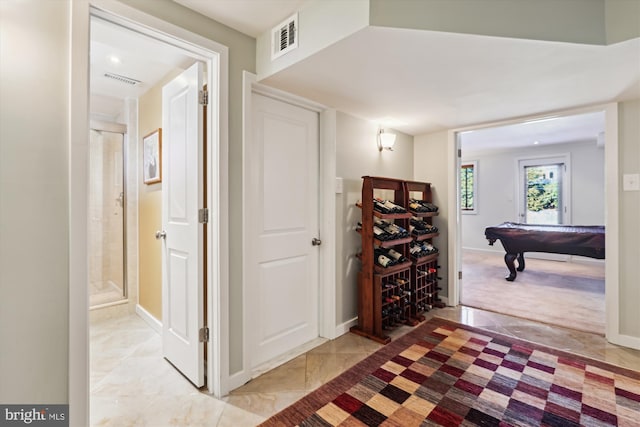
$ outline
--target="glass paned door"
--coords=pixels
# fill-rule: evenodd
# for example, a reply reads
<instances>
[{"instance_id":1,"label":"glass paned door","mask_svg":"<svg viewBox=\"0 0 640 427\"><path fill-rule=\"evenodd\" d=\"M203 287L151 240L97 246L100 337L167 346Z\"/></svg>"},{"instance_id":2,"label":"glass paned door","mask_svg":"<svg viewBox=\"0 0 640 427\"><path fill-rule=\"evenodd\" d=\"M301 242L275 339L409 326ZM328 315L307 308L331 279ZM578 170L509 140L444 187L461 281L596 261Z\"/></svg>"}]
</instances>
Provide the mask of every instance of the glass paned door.
<instances>
[{"instance_id":1,"label":"glass paned door","mask_svg":"<svg viewBox=\"0 0 640 427\"><path fill-rule=\"evenodd\" d=\"M125 225L124 218L125 208L124 163L124 134L105 130L92 129L90 134L89 153L90 169L89 188L89 207L88 246L90 306L97 306L121 300L126 298L125 274Z\"/></svg>"},{"instance_id":2,"label":"glass paned door","mask_svg":"<svg viewBox=\"0 0 640 427\"><path fill-rule=\"evenodd\" d=\"M524 197L523 222L530 224L562 224L564 221L563 174L565 167L564 163L556 163L554 164L523 165L524 187Z\"/></svg>"}]
</instances>

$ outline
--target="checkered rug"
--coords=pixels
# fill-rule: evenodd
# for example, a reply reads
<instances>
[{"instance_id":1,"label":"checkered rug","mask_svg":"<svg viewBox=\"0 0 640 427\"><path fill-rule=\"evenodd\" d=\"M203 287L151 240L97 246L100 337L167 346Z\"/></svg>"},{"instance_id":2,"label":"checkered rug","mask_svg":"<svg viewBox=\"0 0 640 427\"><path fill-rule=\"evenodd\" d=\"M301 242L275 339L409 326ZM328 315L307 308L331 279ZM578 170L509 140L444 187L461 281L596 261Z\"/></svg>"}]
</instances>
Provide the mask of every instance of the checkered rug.
<instances>
[{"instance_id":1,"label":"checkered rug","mask_svg":"<svg viewBox=\"0 0 640 427\"><path fill-rule=\"evenodd\" d=\"M261 426L461 426L640 426L640 373L490 332L435 318L385 346L343 374L264 422Z\"/></svg>"}]
</instances>

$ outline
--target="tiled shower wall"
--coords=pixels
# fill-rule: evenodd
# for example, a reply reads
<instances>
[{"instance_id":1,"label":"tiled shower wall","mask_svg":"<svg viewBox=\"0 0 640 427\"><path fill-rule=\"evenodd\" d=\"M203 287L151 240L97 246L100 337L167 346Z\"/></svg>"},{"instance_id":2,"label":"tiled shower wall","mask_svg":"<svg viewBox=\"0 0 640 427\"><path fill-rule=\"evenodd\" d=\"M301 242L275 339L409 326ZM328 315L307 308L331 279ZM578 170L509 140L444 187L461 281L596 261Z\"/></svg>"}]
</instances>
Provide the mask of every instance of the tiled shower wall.
<instances>
[{"instance_id":1,"label":"tiled shower wall","mask_svg":"<svg viewBox=\"0 0 640 427\"><path fill-rule=\"evenodd\" d=\"M90 218L89 225L89 267L90 291L91 295L102 293L106 299L92 298L95 302L100 303L112 302L123 298L123 213L123 200L120 196L124 193L123 178L123 134L91 130L90 145L90 168L92 176L90 180L89 211Z\"/></svg>"}]
</instances>

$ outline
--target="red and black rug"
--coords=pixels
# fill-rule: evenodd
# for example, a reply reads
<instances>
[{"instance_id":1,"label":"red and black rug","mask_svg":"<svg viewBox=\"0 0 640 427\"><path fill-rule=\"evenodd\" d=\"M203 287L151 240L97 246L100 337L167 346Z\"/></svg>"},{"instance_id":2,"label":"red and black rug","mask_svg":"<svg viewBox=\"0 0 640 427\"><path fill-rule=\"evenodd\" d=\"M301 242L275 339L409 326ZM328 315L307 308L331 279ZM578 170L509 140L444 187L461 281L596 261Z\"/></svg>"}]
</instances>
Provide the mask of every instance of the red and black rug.
<instances>
[{"instance_id":1,"label":"red and black rug","mask_svg":"<svg viewBox=\"0 0 640 427\"><path fill-rule=\"evenodd\" d=\"M264 422L261 426L475 426L640 426L640 373L498 334L435 318L385 346L349 370Z\"/></svg>"}]
</instances>

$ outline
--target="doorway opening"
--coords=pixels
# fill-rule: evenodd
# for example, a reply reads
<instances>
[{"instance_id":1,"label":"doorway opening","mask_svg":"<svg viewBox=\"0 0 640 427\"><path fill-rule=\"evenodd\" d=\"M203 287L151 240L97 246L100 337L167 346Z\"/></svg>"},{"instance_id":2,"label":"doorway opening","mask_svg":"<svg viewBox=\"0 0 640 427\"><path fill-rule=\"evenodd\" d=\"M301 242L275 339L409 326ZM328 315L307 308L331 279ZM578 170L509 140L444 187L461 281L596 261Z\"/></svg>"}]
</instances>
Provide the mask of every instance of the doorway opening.
<instances>
[{"instance_id":1,"label":"doorway opening","mask_svg":"<svg viewBox=\"0 0 640 427\"><path fill-rule=\"evenodd\" d=\"M196 302L201 308L203 324L216 327L216 342L206 337L201 351L202 367L209 379L207 391L222 395L222 349L227 338L223 333L225 326L218 321L222 311L221 286L228 274L220 248L227 245L227 233L220 230L225 227L227 216L221 209L227 206L226 178L218 171L226 169L226 136L227 48L216 43L125 7L119 9L115 5L113 11L90 9L89 19L90 33L90 114L92 119L125 125L131 142L124 147L125 157L122 163L127 169L122 178L131 195L128 199L126 190L117 195L114 203L126 205L130 219L122 244L130 250L123 253L127 270L121 273L128 278L121 302L99 306L105 309L91 311L91 319L103 319L115 316L137 314L159 334L163 323L163 301L162 276L165 269L162 258L162 241L155 236L162 227L162 193L171 187L171 182L163 183L163 172L158 173L158 179L145 179L143 172L146 136L165 127L163 88L195 63L199 63L200 96L192 97L207 129L198 126L196 132L205 154L196 161L206 169L199 178L205 190L201 199L208 201L208 215L203 216L201 206L195 207L196 220L203 229L208 219L205 254L198 257L196 268L213 272L197 282L201 297ZM97 162L89 164L89 169L99 169ZM175 140L169 128L166 140ZM201 331L196 331L196 340L201 339ZM86 197L92 199L90 187ZM96 138L105 134L94 132ZM87 246L92 243L87 235ZM162 146L158 137L158 149Z\"/></svg>"},{"instance_id":2,"label":"doorway opening","mask_svg":"<svg viewBox=\"0 0 640 427\"><path fill-rule=\"evenodd\" d=\"M126 168L125 141L126 126L114 124L109 126L93 121L89 143L89 220L88 224L89 250L89 295L90 307L94 308L126 300L128 292L126 277L126 193L127 189L125 172Z\"/></svg>"},{"instance_id":3,"label":"doorway opening","mask_svg":"<svg viewBox=\"0 0 640 427\"><path fill-rule=\"evenodd\" d=\"M600 260L548 253L527 253L526 257L531 260L513 284L506 286L505 277L508 273L501 243L489 246L484 234L485 228L507 222L534 224L605 225L605 145L603 136L605 128L605 111L591 111L568 115L548 117L523 122L463 131L458 134L462 154L457 166L459 170L463 165L475 164L473 182L477 192L473 198L474 212L462 210L463 182L460 177L457 187L460 253L458 260L462 278L459 282L459 302L464 305L549 323L604 334L606 325L605 300L605 263Z\"/></svg>"}]
</instances>

